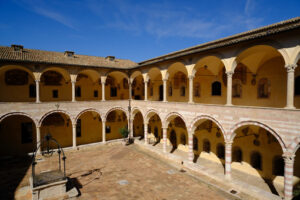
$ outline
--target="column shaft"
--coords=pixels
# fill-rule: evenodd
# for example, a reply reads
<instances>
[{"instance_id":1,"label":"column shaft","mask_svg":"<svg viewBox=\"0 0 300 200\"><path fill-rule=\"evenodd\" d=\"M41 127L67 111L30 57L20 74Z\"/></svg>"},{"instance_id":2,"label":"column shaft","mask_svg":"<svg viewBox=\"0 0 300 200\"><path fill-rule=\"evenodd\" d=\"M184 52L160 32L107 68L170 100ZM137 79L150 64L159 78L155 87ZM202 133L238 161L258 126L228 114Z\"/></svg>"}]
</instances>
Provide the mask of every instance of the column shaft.
<instances>
[{"instance_id":1,"label":"column shaft","mask_svg":"<svg viewBox=\"0 0 300 200\"><path fill-rule=\"evenodd\" d=\"M194 158L193 145L193 135L191 134L189 134L188 139L188 150L189 148L188 155L188 159L189 163L193 163Z\"/></svg>"},{"instance_id":2,"label":"column shaft","mask_svg":"<svg viewBox=\"0 0 300 200\"><path fill-rule=\"evenodd\" d=\"M144 136L145 144L148 144L148 124L146 123L144 123Z\"/></svg>"},{"instance_id":3,"label":"column shaft","mask_svg":"<svg viewBox=\"0 0 300 200\"><path fill-rule=\"evenodd\" d=\"M76 142L76 124L73 124L72 127L72 134L73 138L72 136L73 142L73 149L75 149L77 145Z\"/></svg>"},{"instance_id":4,"label":"column shaft","mask_svg":"<svg viewBox=\"0 0 300 200\"><path fill-rule=\"evenodd\" d=\"M231 104L232 106L232 78L233 72L227 72L227 100L226 105L230 106Z\"/></svg>"},{"instance_id":5,"label":"column shaft","mask_svg":"<svg viewBox=\"0 0 300 200\"><path fill-rule=\"evenodd\" d=\"M105 101L105 82L102 82L101 80L102 90L102 101Z\"/></svg>"},{"instance_id":6,"label":"column shaft","mask_svg":"<svg viewBox=\"0 0 300 200\"><path fill-rule=\"evenodd\" d=\"M129 83L129 99L132 99L132 86L130 80Z\"/></svg>"},{"instance_id":7,"label":"column shaft","mask_svg":"<svg viewBox=\"0 0 300 200\"><path fill-rule=\"evenodd\" d=\"M41 143L40 145L41 139L40 128L38 125L36 128L36 143L38 151L37 150L38 154L41 153Z\"/></svg>"},{"instance_id":8,"label":"column shaft","mask_svg":"<svg viewBox=\"0 0 300 200\"><path fill-rule=\"evenodd\" d=\"M163 102L167 102L167 79L163 79Z\"/></svg>"},{"instance_id":9,"label":"column shaft","mask_svg":"<svg viewBox=\"0 0 300 200\"><path fill-rule=\"evenodd\" d=\"M39 85L40 81L38 80L34 81L36 82L36 103L40 103L39 89Z\"/></svg>"},{"instance_id":10,"label":"column shaft","mask_svg":"<svg viewBox=\"0 0 300 200\"><path fill-rule=\"evenodd\" d=\"M284 169L284 199L287 200L291 200L293 197L293 177L294 159L295 155L291 155L287 156L284 155L285 166Z\"/></svg>"},{"instance_id":11,"label":"column shaft","mask_svg":"<svg viewBox=\"0 0 300 200\"><path fill-rule=\"evenodd\" d=\"M163 128L163 152L166 153L167 151L166 152L167 148L167 128Z\"/></svg>"},{"instance_id":12,"label":"column shaft","mask_svg":"<svg viewBox=\"0 0 300 200\"><path fill-rule=\"evenodd\" d=\"M75 87L76 81L71 81L72 85L72 102L75 102L76 101L75 96Z\"/></svg>"},{"instance_id":13,"label":"column shaft","mask_svg":"<svg viewBox=\"0 0 300 200\"><path fill-rule=\"evenodd\" d=\"M297 65L288 65L286 66L287 70L287 101L286 108L293 109L295 108L294 103L294 73L296 66Z\"/></svg>"},{"instance_id":14,"label":"column shaft","mask_svg":"<svg viewBox=\"0 0 300 200\"><path fill-rule=\"evenodd\" d=\"M106 143L106 121L102 121L102 143Z\"/></svg>"},{"instance_id":15,"label":"column shaft","mask_svg":"<svg viewBox=\"0 0 300 200\"><path fill-rule=\"evenodd\" d=\"M191 76L189 78L189 102L187 103L194 103L193 100L193 78L195 77Z\"/></svg>"},{"instance_id":16,"label":"column shaft","mask_svg":"<svg viewBox=\"0 0 300 200\"><path fill-rule=\"evenodd\" d=\"M225 177L230 179L231 177L231 170L232 154L232 142L226 142L225 145Z\"/></svg>"},{"instance_id":17,"label":"column shaft","mask_svg":"<svg viewBox=\"0 0 300 200\"><path fill-rule=\"evenodd\" d=\"M149 83L145 81L144 84L144 99L145 101L149 100L147 99L148 95L147 84Z\"/></svg>"}]
</instances>

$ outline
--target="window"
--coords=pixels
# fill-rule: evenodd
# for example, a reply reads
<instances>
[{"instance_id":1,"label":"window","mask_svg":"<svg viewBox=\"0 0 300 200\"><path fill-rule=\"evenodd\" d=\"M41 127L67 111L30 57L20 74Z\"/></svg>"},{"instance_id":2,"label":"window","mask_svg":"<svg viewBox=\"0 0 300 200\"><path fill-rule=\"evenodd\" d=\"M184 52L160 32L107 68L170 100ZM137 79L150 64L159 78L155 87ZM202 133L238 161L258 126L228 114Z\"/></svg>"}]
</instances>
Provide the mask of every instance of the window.
<instances>
[{"instance_id":1,"label":"window","mask_svg":"<svg viewBox=\"0 0 300 200\"><path fill-rule=\"evenodd\" d=\"M234 147L233 151L233 155L232 160L234 162L242 162L242 158L243 160L242 156L242 152L240 148L238 147Z\"/></svg>"},{"instance_id":2,"label":"window","mask_svg":"<svg viewBox=\"0 0 300 200\"><path fill-rule=\"evenodd\" d=\"M29 123L22 123L21 126L21 142L22 144L31 143L33 142L33 123L31 122L27 122Z\"/></svg>"},{"instance_id":3,"label":"window","mask_svg":"<svg viewBox=\"0 0 300 200\"><path fill-rule=\"evenodd\" d=\"M193 136L193 150L198 151L198 141L197 137Z\"/></svg>"},{"instance_id":4,"label":"window","mask_svg":"<svg viewBox=\"0 0 300 200\"><path fill-rule=\"evenodd\" d=\"M79 119L77 120L76 129L76 137L81 137L81 119Z\"/></svg>"},{"instance_id":5,"label":"window","mask_svg":"<svg viewBox=\"0 0 300 200\"><path fill-rule=\"evenodd\" d=\"M297 76L295 79L295 81L294 92L295 90L294 94L296 95L300 95L300 76Z\"/></svg>"},{"instance_id":6,"label":"window","mask_svg":"<svg viewBox=\"0 0 300 200\"><path fill-rule=\"evenodd\" d=\"M117 88L115 87L111 87L110 96L112 97L116 97L117 95Z\"/></svg>"},{"instance_id":7,"label":"window","mask_svg":"<svg viewBox=\"0 0 300 200\"><path fill-rule=\"evenodd\" d=\"M273 167L272 172L273 170L273 175L280 176L284 176L284 161L282 157L283 156L275 156L273 159Z\"/></svg>"},{"instance_id":8,"label":"window","mask_svg":"<svg viewBox=\"0 0 300 200\"><path fill-rule=\"evenodd\" d=\"M150 90L150 96L153 96L153 87L151 85Z\"/></svg>"},{"instance_id":9,"label":"window","mask_svg":"<svg viewBox=\"0 0 300 200\"><path fill-rule=\"evenodd\" d=\"M76 86L75 93L76 98L77 97L81 97L81 87L80 86Z\"/></svg>"},{"instance_id":10,"label":"window","mask_svg":"<svg viewBox=\"0 0 300 200\"><path fill-rule=\"evenodd\" d=\"M256 169L261 170L262 170L262 161L261 154L258 152L253 152L251 155L251 160L250 158L251 162L251 166Z\"/></svg>"},{"instance_id":11,"label":"window","mask_svg":"<svg viewBox=\"0 0 300 200\"><path fill-rule=\"evenodd\" d=\"M217 81L213 82L211 86L212 92L212 96L221 96L221 83Z\"/></svg>"},{"instance_id":12,"label":"window","mask_svg":"<svg viewBox=\"0 0 300 200\"><path fill-rule=\"evenodd\" d=\"M200 97L200 84L198 82L195 84L194 95L196 97Z\"/></svg>"},{"instance_id":13,"label":"window","mask_svg":"<svg viewBox=\"0 0 300 200\"><path fill-rule=\"evenodd\" d=\"M270 96L270 82L267 78L263 78L259 80L258 85L258 98L269 98Z\"/></svg>"},{"instance_id":14,"label":"window","mask_svg":"<svg viewBox=\"0 0 300 200\"><path fill-rule=\"evenodd\" d=\"M168 96L172 96L172 87L171 82L168 89Z\"/></svg>"},{"instance_id":15,"label":"window","mask_svg":"<svg viewBox=\"0 0 300 200\"><path fill-rule=\"evenodd\" d=\"M98 97L98 90L94 90L94 97Z\"/></svg>"},{"instance_id":16,"label":"window","mask_svg":"<svg viewBox=\"0 0 300 200\"><path fill-rule=\"evenodd\" d=\"M106 126L105 128L106 132L106 134L111 133L111 127L110 126Z\"/></svg>"},{"instance_id":17,"label":"window","mask_svg":"<svg viewBox=\"0 0 300 200\"><path fill-rule=\"evenodd\" d=\"M58 98L58 90L52 90L52 97L54 98Z\"/></svg>"},{"instance_id":18,"label":"window","mask_svg":"<svg viewBox=\"0 0 300 200\"><path fill-rule=\"evenodd\" d=\"M217 154L218 158L223 159L225 158L225 149L224 145L219 143L217 146Z\"/></svg>"},{"instance_id":19,"label":"window","mask_svg":"<svg viewBox=\"0 0 300 200\"><path fill-rule=\"evenodd\" d=\"M209 153L210 153L210 142L206 139L204 140L203 141L203 151Z\"/></svg>"},{"instance_id":20,"label":"window","mask_svg":"<svg viewBox=\"0 0 300 200\"><path fill-rule=\"evenodd\" d=\"M36 88L35 84L30 84L29 87L29 97L31 98L35 98L36 96Z\"/></svg>"},{"instance_id":21,"label":"window","mask_svg":"<svg viewBox=\"0 0 300 200\"><path fill-rule=\"evenodd\" d=\"M240 98L242 94L242 83L240 79L235 79L233 80L232 91L232 97L236 98Z\"/></svg>"},{"instance_id":22,"label":"window","mask_svg":"<svg viewBox=\"0 0 300 200\"><path fill-rule=\"evenodd\" d=\"M181 96L185 96L185 86L182 86L180 89L180 94Z\"/></svg>"}]
</instances>

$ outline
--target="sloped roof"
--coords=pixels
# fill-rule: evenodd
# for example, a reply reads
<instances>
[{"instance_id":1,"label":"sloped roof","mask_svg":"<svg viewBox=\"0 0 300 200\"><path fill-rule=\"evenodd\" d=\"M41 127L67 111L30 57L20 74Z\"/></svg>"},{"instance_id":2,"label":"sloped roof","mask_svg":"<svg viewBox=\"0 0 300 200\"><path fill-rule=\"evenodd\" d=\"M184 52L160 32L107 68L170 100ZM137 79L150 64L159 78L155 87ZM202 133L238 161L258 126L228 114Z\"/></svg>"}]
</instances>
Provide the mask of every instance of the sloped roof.
<instances>
[{"instance_id":1,"label":"sloped roof","mask_svg":"<svg viewBox=\"0 0 300 200\"><path fill-rule=\"evenodd\" d=\"M14 47L0 46L0 60L5 61L33 62L41 63L54 64L72 65L83 66L99 67L118 68L122 68L126 69L137 65L138 64L130 60L122 59L117 59L117 58L112 61L103 57L92 56L80 55L75 54L71 57L65 56L64 52L58 52L48 51L29 49L25 49L25 48L21 51L14 51Z\"/></svg>"}]
</instances>

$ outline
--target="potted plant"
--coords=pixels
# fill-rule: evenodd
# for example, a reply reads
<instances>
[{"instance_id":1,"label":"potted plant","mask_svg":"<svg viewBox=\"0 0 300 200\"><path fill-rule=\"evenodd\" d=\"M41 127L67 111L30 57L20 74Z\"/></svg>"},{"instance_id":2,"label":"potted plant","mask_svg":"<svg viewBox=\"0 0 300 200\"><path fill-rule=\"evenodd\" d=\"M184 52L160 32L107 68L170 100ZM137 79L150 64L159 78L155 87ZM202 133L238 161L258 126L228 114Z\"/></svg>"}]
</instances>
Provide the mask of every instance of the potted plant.
<instances>
[{"instance_id":1,"label":"potted plant","mask_svg":"<svg viewBox=\"0 0 300 200\"><path fill-rule=\"evenodd\" d=\"M119 129L119 133L121 134L124 139L124 143L125 145L129 144L129 136L128 138L129 134L129 131L127 127L123 127Z\"/></svg>"}]
</instances>

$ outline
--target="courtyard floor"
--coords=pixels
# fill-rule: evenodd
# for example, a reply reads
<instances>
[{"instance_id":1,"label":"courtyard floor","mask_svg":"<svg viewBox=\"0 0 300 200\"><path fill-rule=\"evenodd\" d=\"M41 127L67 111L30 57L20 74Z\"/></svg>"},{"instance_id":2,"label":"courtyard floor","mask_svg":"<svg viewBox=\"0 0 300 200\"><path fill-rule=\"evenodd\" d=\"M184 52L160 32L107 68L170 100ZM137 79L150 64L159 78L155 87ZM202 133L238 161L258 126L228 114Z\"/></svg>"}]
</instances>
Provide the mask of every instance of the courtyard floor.
<instances>
[{"instance_id":1,"label":"courtyard floor","mask_svg":"<svg viewBox=\"0 0 300 200\"><path fill-rule=\"evenodd\" d=\"M235 195L229 193L202 180L187 170L170 163L146 151L142 151L138 145L123 146L122 144L115 143L108 145L101 145L84 148L78 151L66 151L67 161L67 174L78 185L81 195L75 199L107 199L111 200L118 199L133 199L166 200L170 199L174 200L179 199L208 199L212 200L231 199L253 199L242 193ZM0 199L31 199L29 184L28 180L31 174L30 159L23 159L18 159L1 161L0 172L1 177L0 182ZM48 170L56 166L54 157L48 160L41 160L37 165L37 170Z\"/></svg>"}]
</instances>

